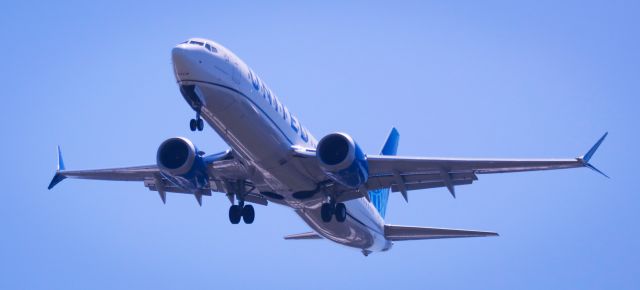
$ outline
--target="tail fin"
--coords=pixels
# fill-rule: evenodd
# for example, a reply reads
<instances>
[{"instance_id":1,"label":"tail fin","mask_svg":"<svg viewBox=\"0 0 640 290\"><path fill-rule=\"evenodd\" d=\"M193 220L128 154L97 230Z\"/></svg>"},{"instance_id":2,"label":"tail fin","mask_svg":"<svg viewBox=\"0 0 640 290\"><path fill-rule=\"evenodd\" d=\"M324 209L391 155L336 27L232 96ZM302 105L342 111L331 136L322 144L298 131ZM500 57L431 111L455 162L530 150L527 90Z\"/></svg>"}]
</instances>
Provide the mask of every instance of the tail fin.
<instances>
[{"instance_id":1,"label":"tail fin","mask_svg":"<svg viewBox=\"0 0 640 290\"><path fill-rule=\"evenodd\" d=\"M389 194L390 188L385 188L383 189L373 190L368 192L370 200L383 218L385 217L386 210ZM398 147L400 135L396 128L392 128L392 129L381 151L381 155L396 155Z\"/></svg>"}]
</instances>

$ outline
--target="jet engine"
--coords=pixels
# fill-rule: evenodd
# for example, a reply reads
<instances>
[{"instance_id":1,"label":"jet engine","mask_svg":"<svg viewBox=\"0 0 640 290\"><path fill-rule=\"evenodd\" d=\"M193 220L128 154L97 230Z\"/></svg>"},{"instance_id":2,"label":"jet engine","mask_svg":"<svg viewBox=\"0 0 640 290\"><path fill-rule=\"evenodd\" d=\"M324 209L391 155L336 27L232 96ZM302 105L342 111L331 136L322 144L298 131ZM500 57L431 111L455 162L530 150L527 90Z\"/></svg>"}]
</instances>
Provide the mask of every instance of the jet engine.
<instances>
[{"instance_id":1,"label":"jet engine","mask_svg":"<svg viewBox=\"0 0 640 290\"><path fill-rule=\"evenodd\" d=\"M320 166L323 170L330 178L339 183L350 188L357 188L366 183L368 179L368 163L365 155L361 149L353 139L352 137L344 133L332 133L322 138L317 145L316 152Z\"/></svg>"},{"instance_id":2,"label":"jet engine","mask_svg":"<svg viewBox=\"0 0 640 290\"><path fill-rule=\"evenodd\" d=\"M194 144L190 140L183 137L176 137L165 140L159 147L157 153L157 164L162 175L175 185L184 190L190 192L194 192L207 186L208 182L207 168L205 163Z\"/></svg>"}]
</instances>

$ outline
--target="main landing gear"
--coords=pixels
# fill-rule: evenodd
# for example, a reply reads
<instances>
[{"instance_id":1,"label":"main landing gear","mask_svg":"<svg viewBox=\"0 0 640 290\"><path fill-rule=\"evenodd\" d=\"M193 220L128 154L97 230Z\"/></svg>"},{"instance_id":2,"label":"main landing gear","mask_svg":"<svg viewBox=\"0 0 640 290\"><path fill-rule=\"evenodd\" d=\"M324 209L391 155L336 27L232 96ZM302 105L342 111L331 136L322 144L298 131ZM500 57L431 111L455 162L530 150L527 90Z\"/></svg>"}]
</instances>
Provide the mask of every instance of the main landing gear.
<instances>
[{"instance_id":1,"label":"main landing gear","mask_svg":"<svg viewBox=\"0 0 640 290\"><path fill-rule=\"evenodd\" d=\"M190 127L191 131L197 131L195 130L202 131L204 128L204 122L202 118L201 119L200 114L198 111L196 114L196 118L190 120Z\"/></svg>"},{"instance_id":2,"label":"main landing gear","mask_svg":"<svg viewBox=\"0 0 640 290\"><path fill-rule=\"evenodd\" d=\"M321 217L324 222L330 222L333 216L335 215L336 221L341 222L345 222L347 215L346 207L344 203L338 203L332 202L330 203L326 203L322 204L321 211Z\"/></svg>"},{"instance_id":3,"label":"main landing gear","mask_svg":"<svg viewBox=\"0 0 640 290\"><path fill-rule=\"evenodd\" d=\"M238 205L232 205L229 209L229 219L232 224L238 224L242 218L245 224L252 224L255 218L255 213L254 209L252 205L245 205L243 201L240 201Z\"/></svg>"}]
</instances>

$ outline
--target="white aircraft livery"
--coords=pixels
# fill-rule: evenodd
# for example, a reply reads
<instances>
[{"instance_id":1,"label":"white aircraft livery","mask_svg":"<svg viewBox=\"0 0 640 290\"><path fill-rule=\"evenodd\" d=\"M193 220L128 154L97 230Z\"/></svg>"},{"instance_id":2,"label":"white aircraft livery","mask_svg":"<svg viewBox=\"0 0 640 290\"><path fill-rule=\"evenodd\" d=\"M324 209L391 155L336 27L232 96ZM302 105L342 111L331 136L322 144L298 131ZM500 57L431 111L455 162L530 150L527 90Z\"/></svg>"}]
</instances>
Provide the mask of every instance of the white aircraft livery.
<instances>
[{"instance_id":1,"label":"white aircraft livery","mask_svg":"<svg viewBox=\"0 0 640 290\"><path fill-rule=\"evenodd\" d=\"M157 151L155 165L91 170L66 170L58 146L58 168L48 187L50 189L66 178L142 182L150 191L157 191L164 204L167 192L190 194L202 205L202 198L217 193L226 194L231 204L228 214L230 223L253 223L255 216L253 204L265 206L272 203L291 207L313 231L285 236L286 240L325 239L360 250L365 255L378 251L388 251L395 241L449 238L498 236L492 232L394 225L384 223L384 217L390 192L400 192L408 202L408 191L444 187L455 197L455 186L473 183L479 174L515 172L587 167L605 175L589 163L591 158L606 136L606 132L585 155L576 158L558 159L485 159L410 157L396 156L399 142L399 132L393 127L379 155L365 154L351 136L341 132L329 134L317 141L298 118L284 106L273 91L239 58L226 48L210 40L193 38L174 47L172 51L173 69L181 95L195 113L195 118L190 120L190 131L203 131L205 121L231 148L223 152L207 155L198 149L189 139L182 137L171 138L161 143Z\"/></svg>"}]
</instances>

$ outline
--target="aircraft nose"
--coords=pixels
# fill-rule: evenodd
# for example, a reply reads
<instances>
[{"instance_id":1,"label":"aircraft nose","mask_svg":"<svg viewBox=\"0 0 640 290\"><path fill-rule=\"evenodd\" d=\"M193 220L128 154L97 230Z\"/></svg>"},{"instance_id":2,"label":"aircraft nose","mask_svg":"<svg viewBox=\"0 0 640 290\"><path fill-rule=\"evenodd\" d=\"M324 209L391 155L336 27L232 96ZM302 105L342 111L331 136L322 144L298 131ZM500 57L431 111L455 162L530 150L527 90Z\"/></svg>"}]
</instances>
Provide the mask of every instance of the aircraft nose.
<instances>
[{"instance_id":1,"label":"aircraft nose","mask_svg":"<svg viewBox=\"0 0 640 290\"><path fill-rule=\"evenodd\" d=\"M188 48L187 48L182 44L177 46L172 49L172 62L174 67L174 71L178 80L180 80L188 77L193 69L194 61L190 56L190 52Z\"/></svg>"},{"instance_id":2,"label":"aircraft nose","mask_svg":"<svg viewBox=\"0 0 640 290\"><path fill-rule=\"evenodd\" d=\"M175 66L181 66L188 65L189 61L188 53L188 49L187 49L181 45L178 45L172 49L172 62L173 62Z\"/></svg>"}]
</instances>

